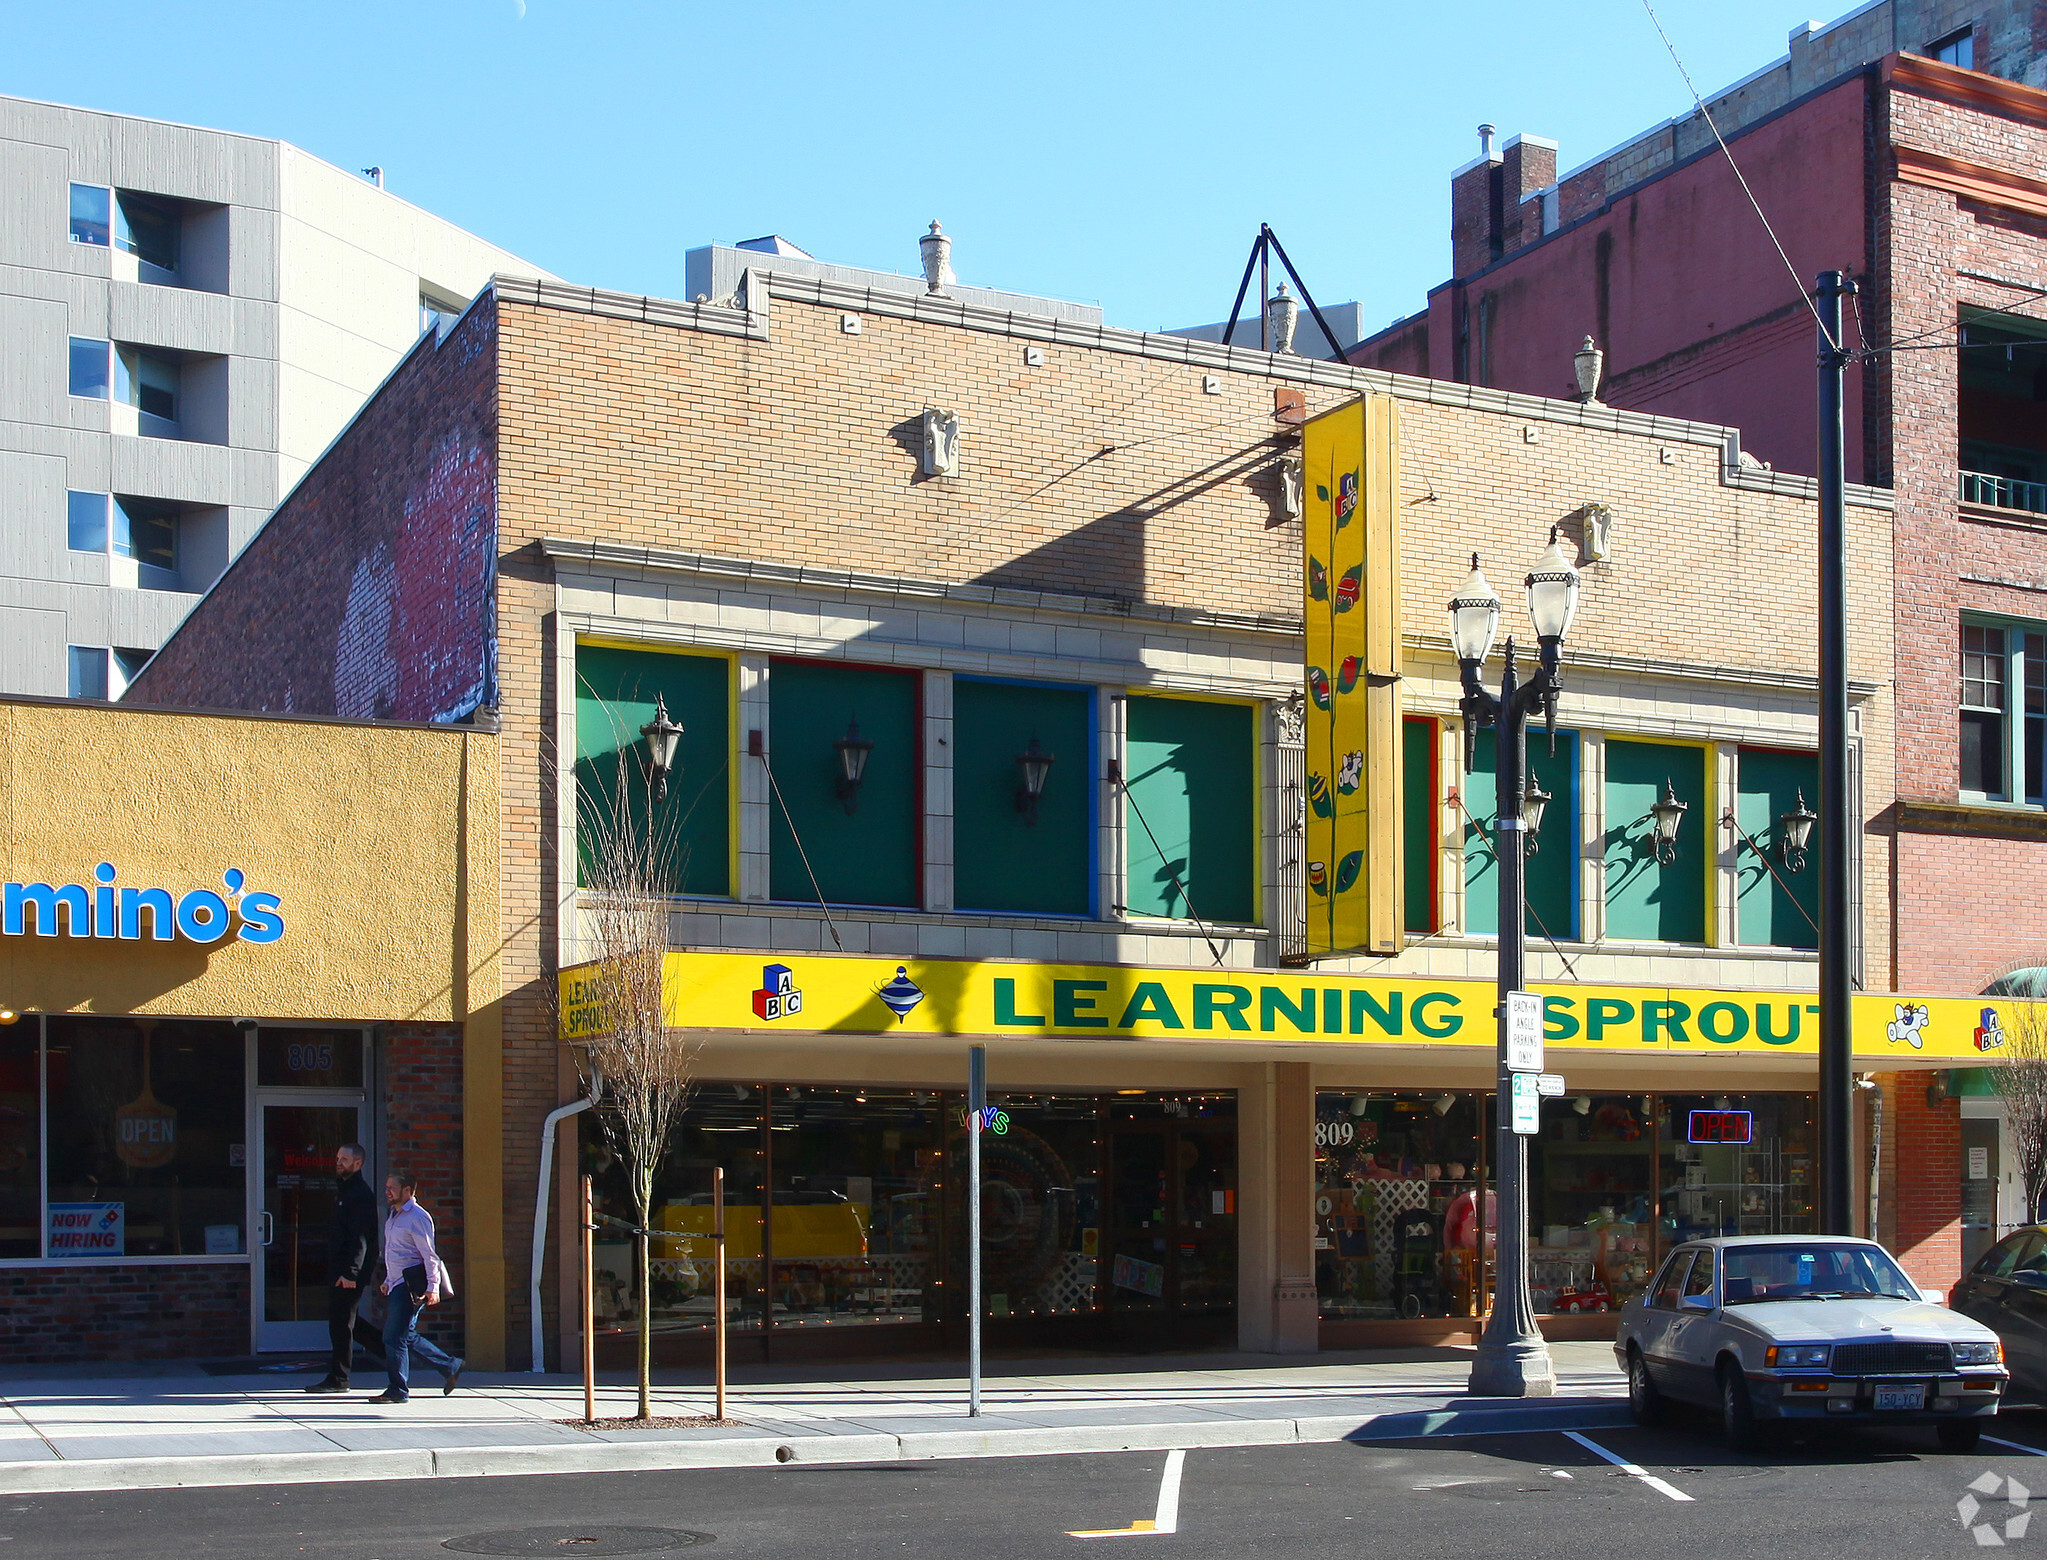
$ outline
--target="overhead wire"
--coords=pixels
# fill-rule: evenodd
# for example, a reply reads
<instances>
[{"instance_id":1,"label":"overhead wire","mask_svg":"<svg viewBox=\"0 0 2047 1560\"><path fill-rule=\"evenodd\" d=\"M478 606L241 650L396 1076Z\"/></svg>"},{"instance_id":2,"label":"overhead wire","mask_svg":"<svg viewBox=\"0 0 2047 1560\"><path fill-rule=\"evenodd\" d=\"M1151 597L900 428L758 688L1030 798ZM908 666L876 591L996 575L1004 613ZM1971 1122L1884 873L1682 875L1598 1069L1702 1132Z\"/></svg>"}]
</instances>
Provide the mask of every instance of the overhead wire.
<instances>
[{"instance_id":1,"label":"overhead wire","mask_svg":"<svg viewBox=\"0 0 2047 1560\"><path fill-rule=\"evenodd\" d=\"M1651 0L1642 0L1644 8L1732 171L1769 237L1772 244L1820 329L1821 338L1838 351L1842 344L1833 339L1806 286L1753 191L1656 12Z\"/></svg>"}]
</instances>

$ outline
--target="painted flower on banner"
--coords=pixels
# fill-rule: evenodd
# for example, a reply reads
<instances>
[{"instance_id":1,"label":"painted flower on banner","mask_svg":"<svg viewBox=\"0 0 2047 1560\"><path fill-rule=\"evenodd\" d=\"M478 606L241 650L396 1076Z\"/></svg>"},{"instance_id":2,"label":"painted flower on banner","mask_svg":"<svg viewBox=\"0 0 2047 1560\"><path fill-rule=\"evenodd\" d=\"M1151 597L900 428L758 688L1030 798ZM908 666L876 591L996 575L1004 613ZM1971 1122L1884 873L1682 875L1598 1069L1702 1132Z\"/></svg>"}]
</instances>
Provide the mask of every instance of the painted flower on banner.
<instances>
[{"instance_id":1,"label":"painted flower on banner","mask_svg":"<svg viewBox=\"0 0 2047 1560\"><path fill-rule=\"evenodd\" d=\"M1342 574L1335 591L1334 610L1340 613L1348 612L1356 605L1360 597L1363 563L1361 562Z\"/></svg>"},{"instance_id":2,"label":"painted flower on banner","mask_svg":"<svg viewBox=\"0 0 2047 1560\"><path fill-rule=\"evenodd\" d=\"M1349 795L1356 791L1361 781L1364 755L1361 750L1354 749L1344 755L1339 771L1338 789L1341 794Z\"/></svg>"},{"instance_id":3,"label":"painted flower on banner","mask_svg":"<svg viewBox=\"0 0 2047 1560\"><path fill-rule=\"evenodd\" d=\"M1318 601L1328 600L1329 591L1327 572L1325 566L1310 554L1308 560L1308 588L1311 598Z\"/></svg>"},{"instance_id":4,"label":"painted flower on banner","mask_svg":"<svg viewBox=\"0 0 2047 1560\"><path fill-rule=\"evenodd\" d=\"M1317 894L1326 897L1329 891L1326 864L1319 861L1311 861L1308 865L1308 880L1310 885Z\"/></svg>"},{"instance_id":5,"label":"painted flower on banner","mask_svg":"<svg viewBox=\"0 0 2047 1560\"><path fill-rule=\"evenodd\" d=\"M1317 707L1326 711L1330 709L1332 697L1330 678L1326 670L1315 666L1309 666L1305 675L1310 695Z\"/></svg>"},{"instance_id":6,"label":"painted flower on banner","mask_svg":"<svg viewBox=\"0 0 2047 1560\"><path fill-rule=\"evenodd\" d=\"M1356 655L1345 657L1339 668L1337 682L1337 693L1349 693L1357 684L1362 664Z\"/></svg>"},{"instance_id":7,"label":"painted flower on banner","mask_svg":"<svg viewBox=\"0 0 2047 1560\"><path fill-rule=\"evenodd\" d=\"M1333 816L1333 802L1327 777L1319 773L1311 773L1308 778L1308 799L1316 815L1325 818Z\"/></svg>"}]
</instances>

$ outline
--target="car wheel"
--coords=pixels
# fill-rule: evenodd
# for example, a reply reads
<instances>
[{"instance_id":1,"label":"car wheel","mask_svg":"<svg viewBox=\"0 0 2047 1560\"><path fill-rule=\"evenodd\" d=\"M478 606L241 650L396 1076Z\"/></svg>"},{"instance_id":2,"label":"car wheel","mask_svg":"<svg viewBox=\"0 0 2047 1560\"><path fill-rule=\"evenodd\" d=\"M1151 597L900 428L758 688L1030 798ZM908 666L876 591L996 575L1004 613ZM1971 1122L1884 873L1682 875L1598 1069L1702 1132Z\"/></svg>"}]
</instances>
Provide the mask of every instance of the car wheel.
<instances>
[{"instance_id":1,"label":"car wheel","mask_svg":"<svg viewBox=\"0 0 2047 1560\"><path fill-rule=\"evenodd\" d=\"M1728 1449L1739 1452L1755 1450L1759 1443L1758 1429L1745 1379L1737 1365L1726 1364L1721 1367L1721 1410L1723 1437Z\"/></svg>"},{"instance_id":2,"label":"car wheel","mask_svg":"<svg viewBox=\"0 0 2047 1560\"><path fill-rule=\"evenodd\" d=\"M1663 1407L1662 1395L1650 1376L1646 1363L1639 1351L1631 1348L1627 1359L1627 1378L1629 1405L1632 1419L1638 1426L1647 1427L1655 1425L1661 1419Z\"/></svg>"},{"instance_id":3,"label":"car wheel","mask_svg":"<svg viewBox=\"0 0 2047 1560\"><path fill-rule=\"evenodd\" d=\"M1938 1443L1943 1453L1966 1454L1977 1450L1982 1434L1981 1421L1970 1420L1944 1423L1937 1426Z\"/></svg>"}]
</instances>

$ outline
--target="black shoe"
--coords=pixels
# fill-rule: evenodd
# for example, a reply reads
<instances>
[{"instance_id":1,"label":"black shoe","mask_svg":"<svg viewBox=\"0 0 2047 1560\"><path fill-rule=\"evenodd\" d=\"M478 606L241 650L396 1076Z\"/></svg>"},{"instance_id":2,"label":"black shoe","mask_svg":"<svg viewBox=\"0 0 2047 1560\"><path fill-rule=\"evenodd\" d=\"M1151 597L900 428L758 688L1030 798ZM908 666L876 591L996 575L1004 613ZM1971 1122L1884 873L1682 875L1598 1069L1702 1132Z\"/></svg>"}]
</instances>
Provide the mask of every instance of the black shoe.
<instances>
[{"instance_id":1,"label":"black shoe","mask_svg":"<svg viewBox=\"0 0 2047 1560\"><path fill-rule=\"evenodd\" d=\"M349 1389L347 1383L330 1378L304 1388L304 1392L316 1394L331 1394L346 1393Z\"/></svg>"},{"instance_id":2,"label":"black shoe","mask_svg":"<svg viewBox=\"0 0 2047 1560\"><path fill-rule=\"evenodd\" d=\"M410 1400L406 1397L398 1396L388 1390L368 1400L371 1404L404 1404Z\"/></svg>"},{"instance_id":3,"label":"black shoe","mask_svg":"<svg viewBox=\"0 0 2047 1560\"><path fill-rule=\"evenodd\" d=\"M466 1363L466 1359L458 1357L454 1364L454 1368L445 1377L443 1390L444 1396L449 1395L455 1390Z\"/></svg>"}]
</instances>

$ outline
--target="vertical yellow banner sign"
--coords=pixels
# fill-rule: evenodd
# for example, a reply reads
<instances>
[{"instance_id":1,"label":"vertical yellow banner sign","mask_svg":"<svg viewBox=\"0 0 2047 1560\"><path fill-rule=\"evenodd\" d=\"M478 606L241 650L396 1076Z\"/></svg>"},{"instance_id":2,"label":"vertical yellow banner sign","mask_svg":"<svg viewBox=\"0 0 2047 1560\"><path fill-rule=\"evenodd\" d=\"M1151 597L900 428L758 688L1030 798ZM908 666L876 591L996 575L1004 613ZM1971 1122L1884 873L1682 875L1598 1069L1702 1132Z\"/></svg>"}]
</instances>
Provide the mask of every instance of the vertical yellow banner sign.
<instances>
[{"instance_id":1,"label":"vertical yellow banner sign","mask_svg":"<svg viewBox=\"0 0 2047 1560\"><path fill-rule=\"evenodd\" d=\"M1303 426L1306 751L1307 953L1313 957L1356 951L1395 952L1402 946L1400 658L1397 404L1389 397L1364 397L1310 420Z\"/></svg>"}]
</instances>

